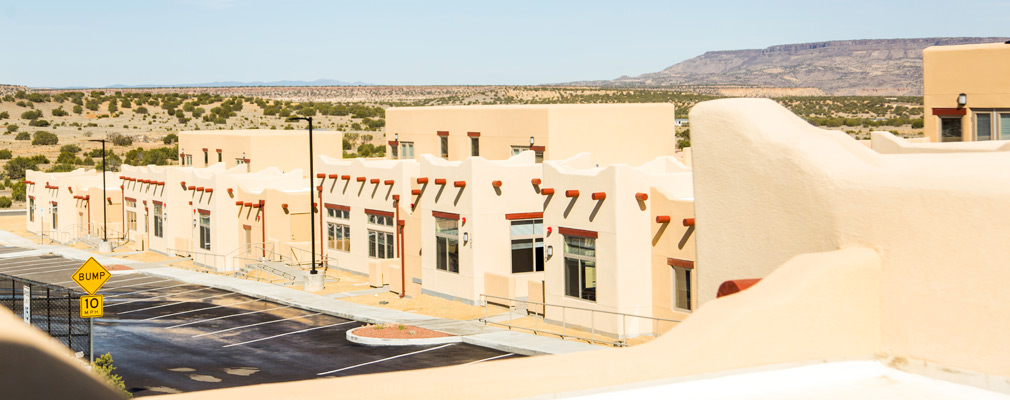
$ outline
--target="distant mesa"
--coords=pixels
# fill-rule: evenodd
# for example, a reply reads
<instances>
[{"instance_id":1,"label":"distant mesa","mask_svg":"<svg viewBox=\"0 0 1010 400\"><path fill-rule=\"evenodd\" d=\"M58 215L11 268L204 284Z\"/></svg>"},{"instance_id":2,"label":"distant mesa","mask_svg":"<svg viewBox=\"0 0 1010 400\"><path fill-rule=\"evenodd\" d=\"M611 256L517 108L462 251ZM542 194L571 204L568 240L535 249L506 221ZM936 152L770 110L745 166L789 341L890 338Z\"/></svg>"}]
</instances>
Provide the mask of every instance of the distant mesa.
<instances>
[{"instance_id":1,"label":"distant mesa","mask_svg":"<svg viewBox=\"0 0 1010 400\"><path fill-rule=\"evenodd\" d=\"M625 76L612 80L572 82L564 85L615 87L648 87L715 86L775 88L804 88L832 95L905 95L916 96L922 94L922 50L931 46L989 43L1003 43L1009 39L1000 37L978 38L955 38L884 39L868 40L852 40L780 45L759 49L720 51L711 51L697 57L678 63L658 72L648 73L633 77Z\"/></svg>"}]
</instances>

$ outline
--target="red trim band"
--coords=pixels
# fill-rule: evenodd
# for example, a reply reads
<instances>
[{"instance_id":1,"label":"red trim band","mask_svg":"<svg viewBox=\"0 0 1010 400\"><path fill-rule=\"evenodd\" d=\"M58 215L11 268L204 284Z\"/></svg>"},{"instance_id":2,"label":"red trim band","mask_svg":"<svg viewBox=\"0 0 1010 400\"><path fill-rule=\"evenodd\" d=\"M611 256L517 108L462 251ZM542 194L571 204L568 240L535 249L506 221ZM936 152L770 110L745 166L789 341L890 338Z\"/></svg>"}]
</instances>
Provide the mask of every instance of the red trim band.
<instances>
[{"instance_id":1,"label":"red trim band","mask_svg":"<svg viewBox=\"0 0 1010 400\"><path fill-rule=\"evenodd\" d=\"M350 211L350 207L348 206L330 203L324 203L324 207L328 209L333 209L345 211Z\"/></svg>"},{"instance_id":2,"label":"red trim band","mask_svg":"<svg viewBox=\"0 0 1010 400\"><path fill-rule=\"evenodd\" d=\"M449 132L447 131L437 131L437 135L440 136L449 136Z\"/></svg>"},{"instance_id":3,"label":"red trim band","mask_svg":"<svg viewBox=\"0 0 1010 400\"><path fill-rule=\"evenodd\" d=\"M439 218L447 219L458 220L460 219L460 215L456 213L452 213L436 211L432 211L432 216Z\"/></svg>"},{"instance_id":4,"label":"red trim band","mask_svg":"<svg viewBox=\"0 0 1010 400\"><path fill-rule=\"evenodd\" d=\"M966 115L966 108L932 108L932 115L949 116L962 116Z\"/></svg>"},{"instance_id":5,"label":"red trim band","mask_svg":"<svg viewBox=\"0 0 1010 400\"><path fill-rule=\"evenodd\" d=\"M505 219L508 220L534 219L543 218L543 212L529 212L525 213L513 213L505 214Z\"/></svg>"},{"instance_id":6,"label":"red trim band","mask_svg":"<svg viewBox=\"0 0 1010 400\"><path fill-rule=\"evenodd\" d=\"M563 235L570 236L574 236L597 239L598 237L598 232L594 231L584 230L571 228L559 227L558 232Z\"/></svg>"},{"instance_id":7,"label":"red trim band","mask_svg":"<svg viewBox=\"0 0 1010 400\"><path fill-rule=\"evenodd\" d=\"M683 268L690 269L694 269L694 261L672 258L667 257L667 264L670 266Z\"/></svg>"},{"instance_id":8,"label":"red trim band","mask_svg":"<svg viewBox=\"0 0 1010 400\"><path fill-rule=\"evenodd\" d=\"M394 213L389 211L378 210L370 209L366 209L364 210L366 214L382 216L389 217L394 217Z\"/></svg>"}]
</instances>

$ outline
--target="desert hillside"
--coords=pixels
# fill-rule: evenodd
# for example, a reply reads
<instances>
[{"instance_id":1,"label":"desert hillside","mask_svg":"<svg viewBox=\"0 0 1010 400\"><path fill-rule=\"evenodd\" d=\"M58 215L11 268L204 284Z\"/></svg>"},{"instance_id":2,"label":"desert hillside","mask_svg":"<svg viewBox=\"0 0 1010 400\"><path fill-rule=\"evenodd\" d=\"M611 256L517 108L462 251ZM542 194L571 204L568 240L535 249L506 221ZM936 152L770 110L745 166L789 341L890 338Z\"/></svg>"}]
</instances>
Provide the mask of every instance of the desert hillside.
<instances>
[{"instance_id":1,"label":"desert hillside","mask_svg":"<svg viewBox=\"0 0 1010 400\"><path fill-rule=\"evenodd\" d=\"M635 77L625 76L609 81L577 82L584 85L642 87L727 85L787 88L815 88L831 95L922 95L922 49L932 46L1003 42L1007 38L920 38L913 39L853 40L781 45L758 49L707 52L700 56L678 63L658 72L643 74Z\"/></svg>"}]
</instances>

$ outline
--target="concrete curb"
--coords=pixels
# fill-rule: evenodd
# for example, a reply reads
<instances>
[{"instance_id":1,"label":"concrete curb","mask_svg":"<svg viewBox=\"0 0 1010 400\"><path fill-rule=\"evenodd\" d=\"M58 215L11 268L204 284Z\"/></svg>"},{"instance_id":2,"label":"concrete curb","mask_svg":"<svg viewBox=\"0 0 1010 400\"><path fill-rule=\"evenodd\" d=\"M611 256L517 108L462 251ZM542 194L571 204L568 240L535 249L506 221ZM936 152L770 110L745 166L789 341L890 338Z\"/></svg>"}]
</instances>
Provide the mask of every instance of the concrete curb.
<instances>
[{"instance_id":1,"label":"concrete curb","mask_svg":"<svg viewBox=\"0 0 1010 400\"><path fill-rule=\"evenodd\" d=\"M368 346L400 346L423 345L430 345L465 342L462 336L453 336L433 338L409 339L379 338L375 338L360 336L352 333L361 327L345 331L347 340L351 342Z\"/></svg>"}]
</instances>

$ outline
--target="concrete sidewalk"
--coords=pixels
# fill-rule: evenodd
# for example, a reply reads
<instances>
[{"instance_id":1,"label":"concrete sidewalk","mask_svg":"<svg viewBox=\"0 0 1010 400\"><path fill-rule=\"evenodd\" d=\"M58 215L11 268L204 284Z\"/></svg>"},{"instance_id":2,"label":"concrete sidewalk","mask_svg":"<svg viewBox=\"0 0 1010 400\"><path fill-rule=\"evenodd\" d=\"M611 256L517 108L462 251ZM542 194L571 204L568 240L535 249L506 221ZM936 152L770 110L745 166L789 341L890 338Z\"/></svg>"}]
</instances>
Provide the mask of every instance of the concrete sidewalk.
<instances>
[{"instance_id":1,"label":"concrete sidewalk","mask_svg":"<svg viewBox=\"0 0 1010 400\"><path fill-rule=\"evenodd\" d=\"M502 351L526 355L557 354L601 349L602 347L583 343L490 327L476 320L458 320L439 318L424 315L343 301L332 295L324 296L262 282L169 267L156 263L141 262L94 254L86 251L57 245L39 245L6 231L0 231L0 243L33 249L25 252L3 254L7 257L38 253L54 253L70 259L85 261L91 256L104 265L113 264L126 265L141 273L219 289L228 290L248 296L353 320L369 323L403 323L461 336L465 342Z\"/></svg>"}]
</instances>

